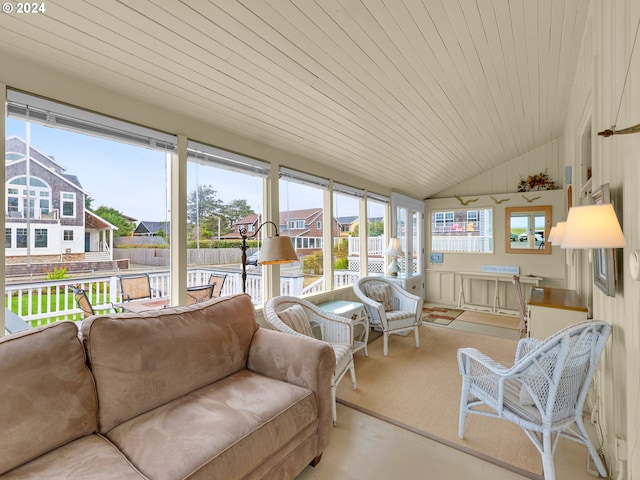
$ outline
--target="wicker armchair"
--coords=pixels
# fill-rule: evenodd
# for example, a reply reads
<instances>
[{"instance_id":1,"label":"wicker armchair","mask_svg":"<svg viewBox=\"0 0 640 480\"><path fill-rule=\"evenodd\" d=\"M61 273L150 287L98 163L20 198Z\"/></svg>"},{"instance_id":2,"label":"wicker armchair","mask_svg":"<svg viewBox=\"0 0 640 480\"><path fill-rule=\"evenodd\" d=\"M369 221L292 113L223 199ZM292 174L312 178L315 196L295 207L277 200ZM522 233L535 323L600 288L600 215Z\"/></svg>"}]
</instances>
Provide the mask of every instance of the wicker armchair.
<instances>
[{"instance_id":1,"label":"wicker armchair","mask_svg":"<svg viewBox=\"0 0 640 480\"><path fill-rule=\"evenodd\" d=\"M420 347L418 327L422 324L421 318L423 302L422 298L408 292L394 283L385 279L376 277L360 277L353 286L355 294L365 306L371 327L382 329L383 335L383 355L388 356L388 339L391 334L414 331L416 348Z\"/></svg>"},{"instance_id":2,"label":"wicker armchair","mask_svg":"<svg viewBox=\"0 0 640 480\"><path fill-rule=\"evenodd\" d=\"M328 343L333 347L336 359L336 367L331 382L333 425L337 424L336 401L336 391L339 383L349 370L353 389L357 389L356 375L352 352L353 338L353 327L350 321L346 318L323 311L309 302L296 297L281 296L270 299L264 306L264 316L267 323L276 330L293 335L305 335L300 328L295 329L290 326L291 322L285 319L285 313L291 311L291 307L302 309L305 318L309 323L310 330L305 333L313 336ZM316 330L320 330L318 334L312 335Z\"/></svg>"},{"instance_id":3,"label":"wicker armchair","mask_svg":"<svg viewBox=\"0 0 640 480\"><path fill-rule=\"evenodd\" d=\"M541 454L545 480L555 480L554 453L559 437L564 437L585 445L601 476L606 477L607 472L585 429L583 418L584 403L599 359L612 329L607 323L599 321L590 321L571 325L542 341L530 338L521 339L518 344L514 365L508 369L472 347L458 350L458 362L462 380L462 387L458 437L463 438L467 414L473 413L508 420L520 426Z\"/></svg>"}]
</instances>

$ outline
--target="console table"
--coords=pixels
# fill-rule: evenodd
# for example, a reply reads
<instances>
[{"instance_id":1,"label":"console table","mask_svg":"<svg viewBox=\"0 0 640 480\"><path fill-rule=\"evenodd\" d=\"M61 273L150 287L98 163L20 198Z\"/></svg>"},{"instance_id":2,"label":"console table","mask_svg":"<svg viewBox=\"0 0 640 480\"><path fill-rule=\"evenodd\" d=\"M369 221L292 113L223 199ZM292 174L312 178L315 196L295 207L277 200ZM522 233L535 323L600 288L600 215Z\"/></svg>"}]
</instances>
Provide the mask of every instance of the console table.
<instances>
[{"instance_id":1,"label":"console table","mask_svg":"<svg viewBox=\"0 0 640 480\"><path fill-rule=\"evenodd\" d=\"M543 340L564 327L588 320L588 308L575 290L543 287L534 287L531 291L531 295L528 303L529 307L528 332L530 337Z\"/></svg>"},{"instance_id":2,"label":"console table","mask_svg":"<svg viewBox=\"0 0 640 480\"><path fill-rule=\"evenodd\" d=\"M354 337L352 349L353 354L362 349L364 349L365 356L369 356L367 346L370 328L367 314L362 303L354 302L343 300L338 300L324 303L317 305L321 310L345 317L350 320L354 331ZM356 337L356 329L359 325L362 330Z\"/></svg>"},{"instance_id":3,"label":"console table","mask_svg":"<svg viewBox=\"0 0 640 480\"><path fill-rule=\"evenodd\" d=\"M490 273L480 272L456 272L456 275L460 277L460 281L458 297L458 308L484 309L492 313L505 313L518 314L517 310L512 310L501 307L499 295L499 282L512 282L513 275L509 274ZM489 281L494 283L493 305L475 304L471 302L470 288L469 284L472 279ZM538 286L543 277L522 275L520 278L520 284L532 284Z\"/></svg>"}]
</instances>

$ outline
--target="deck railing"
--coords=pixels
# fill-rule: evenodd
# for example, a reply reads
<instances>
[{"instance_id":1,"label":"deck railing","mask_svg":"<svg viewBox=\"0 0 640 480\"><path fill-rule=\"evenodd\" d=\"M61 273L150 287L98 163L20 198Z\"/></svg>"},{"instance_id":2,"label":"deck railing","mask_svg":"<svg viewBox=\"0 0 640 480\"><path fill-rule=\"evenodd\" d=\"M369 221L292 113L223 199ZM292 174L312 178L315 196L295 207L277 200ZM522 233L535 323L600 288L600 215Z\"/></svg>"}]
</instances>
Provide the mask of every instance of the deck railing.
<instances>
[{"instance_id":1,"label":"deck railing","mask_svg":"<svg viewBox=\"0 0 640 480\"><path fill-rule=\"evenodd\" d=\"M81 320L83 316L82 310L77 307L71 287L83 288L88 294L96 313L113 312L113 304L121 301L119 280L117 274L98 277L78 278L50 281L31 281L23 283L8 284L5 288L5 307L17 314L33 327L61 320ZM214 273L227 275L222 292L222 296L242 293L241 273L207 268L187 270L187 286L203 285L207 283L210 275ZM170 271L155 271L149 273L152 290L154 297L166 296L170 295ZM281 295L297 296L302 294L304 277L300 274L285 275L281 274L280 287ZM246 290L251 296L254 303L259 304L263 302L262 293L263 289L261 272L247 272ZM336 285L344 284L345 280L337 280Z\"/></svg>"}]
</instances>

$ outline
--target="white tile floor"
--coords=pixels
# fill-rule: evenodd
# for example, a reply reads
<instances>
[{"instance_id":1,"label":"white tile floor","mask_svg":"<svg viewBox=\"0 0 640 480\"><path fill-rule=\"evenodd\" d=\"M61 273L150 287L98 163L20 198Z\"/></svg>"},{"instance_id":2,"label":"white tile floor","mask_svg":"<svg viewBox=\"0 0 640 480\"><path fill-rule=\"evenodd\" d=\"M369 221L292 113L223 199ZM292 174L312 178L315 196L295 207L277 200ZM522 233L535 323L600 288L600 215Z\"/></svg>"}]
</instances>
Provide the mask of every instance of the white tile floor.
<instances>
[{"instance_id":1,"label":"white tile floor","mask_svg":"<svg viewBox=\"0 0 640 480\"><path fill-rule=\"evenodd\" d=\"M517 480L526 478L495 465L344 406L338 403L338 424L332 433L331 441L318 466L306 468L295 480L416 480L420 479L437 480ZM587 473L587 448L567 440L560 440L555 456L557 480L589 480L594 478Z\"/></svg>"}]
</instances>

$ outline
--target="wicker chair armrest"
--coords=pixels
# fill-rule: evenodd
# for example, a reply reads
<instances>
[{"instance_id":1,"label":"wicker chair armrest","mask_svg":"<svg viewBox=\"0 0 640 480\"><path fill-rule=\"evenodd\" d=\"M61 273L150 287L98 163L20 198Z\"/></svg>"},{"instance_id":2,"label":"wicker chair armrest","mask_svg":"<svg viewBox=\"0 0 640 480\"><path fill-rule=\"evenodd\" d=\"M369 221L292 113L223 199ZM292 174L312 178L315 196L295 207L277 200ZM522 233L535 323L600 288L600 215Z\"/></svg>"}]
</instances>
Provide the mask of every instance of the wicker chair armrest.
<instances>
[{"instance_id":1,"label":"wicker chair armrest","mask_svg":"<svg viewBox=\"0 0 640 480\"><path fill-rule=\"evenodd\" d=\"M311 323L317 323L321 325L323 335L322 339L327 342L332 343L340 343L353 344L353 327L349 319L326 312L321 313L314 309L309 309L307 312Z\"/></svg>"},{"instance_id":2,"label":"wicker chair armrest","mask_svg":"<svg viewBox=\"0 0 640 480\"><path fill-rule=\"evenodd\" d=\"M482 371L500 376L508 375L509 369L500 363L484 354L475 348L468 347L459 349L457 353L459 370L461 375L475 375L477 371Z\"/></svg>"}]
</instances>

